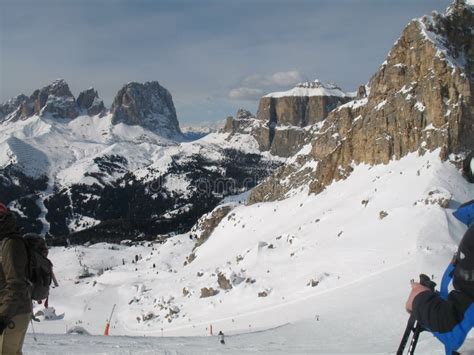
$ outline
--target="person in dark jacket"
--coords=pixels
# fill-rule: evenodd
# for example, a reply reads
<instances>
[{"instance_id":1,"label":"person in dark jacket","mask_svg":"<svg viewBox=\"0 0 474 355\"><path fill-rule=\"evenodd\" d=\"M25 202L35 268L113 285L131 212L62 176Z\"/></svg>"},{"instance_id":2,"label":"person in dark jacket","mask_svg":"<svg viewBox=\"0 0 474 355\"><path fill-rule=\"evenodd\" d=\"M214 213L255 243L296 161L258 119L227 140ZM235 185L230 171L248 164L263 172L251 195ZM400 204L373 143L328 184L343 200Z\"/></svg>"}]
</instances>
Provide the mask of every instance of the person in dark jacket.
<instances>
[{"instance_id":1,"label":"person in dark jacket","mask_svg":"<svg viewBox=\"0 0 474 355\"><path fill-rule=\"evenodd\" d=\"M22 348L28 325L31 319L32 307L29 282L28 277L28 259L26 247L19 233L16 223L15 217L4 205L0 203L0 276L0 354L22 354Z\"/></svg>"},{"instance_id":2,"label":"person in dark jacket","mask_svg":"<svg viewBox=\"0 0 474 355\"><path fill-rule=\"evenodd\" d=\"M425 329L429 331L445 345L446 354L450 355L461 347L468 333L474 325L474 225L471 225L464 235L459 245L458 250L445 272L442 280L440 293L435 292L418 283L412 283L412 289L406 304L406 310L414 315L417 320ZM448 293L448 286L452 279L454 290Z\"/></svg>"},{"instance_id":3,"label":"person in dark jacket","mask_svg":"<svg viewBox=\"0 0 474 355\"><path fill-rule=\"evenodd\" d=\"M218 335L218 339L220 343L224 345L225 343L224 335L222 331L219 331Z\"/></svg>"}]
</instances>

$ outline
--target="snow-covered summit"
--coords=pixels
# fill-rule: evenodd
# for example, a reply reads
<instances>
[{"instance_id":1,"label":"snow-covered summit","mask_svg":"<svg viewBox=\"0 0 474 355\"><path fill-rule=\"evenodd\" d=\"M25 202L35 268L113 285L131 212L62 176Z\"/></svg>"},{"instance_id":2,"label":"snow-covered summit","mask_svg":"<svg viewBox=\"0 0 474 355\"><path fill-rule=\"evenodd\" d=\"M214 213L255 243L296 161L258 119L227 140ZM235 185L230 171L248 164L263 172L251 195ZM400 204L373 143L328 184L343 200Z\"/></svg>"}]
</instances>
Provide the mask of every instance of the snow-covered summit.
<instances>
[{"instance_id":1,"label":"snow-covered summit","mask_svg":"<svg viewBox=\"0 0 474 355\"><path fill-rule=\"evenodd\" d=\"M310 82L303 82L298 84L293 88L287 91L279 92L275 92L265 95L264 97L276 98L296 96L306 96L310 97L315 96L323 96L346 97L350 97L355 96L351 93L345 92L339 87L333 83L324 83L319 80L315 80Z\"/></svg>"}]
</instances>

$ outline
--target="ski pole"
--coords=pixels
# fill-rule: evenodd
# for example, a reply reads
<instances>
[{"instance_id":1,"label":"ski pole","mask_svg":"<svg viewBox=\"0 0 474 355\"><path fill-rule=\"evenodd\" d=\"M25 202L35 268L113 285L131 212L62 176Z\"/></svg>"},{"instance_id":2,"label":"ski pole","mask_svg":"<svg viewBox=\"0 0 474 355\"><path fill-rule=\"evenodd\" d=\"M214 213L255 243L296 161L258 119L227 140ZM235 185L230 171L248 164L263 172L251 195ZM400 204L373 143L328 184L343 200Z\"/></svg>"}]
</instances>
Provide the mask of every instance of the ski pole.
<instances>
[{"instance_id":1,"label":"ski pole","mask_svg":"<svg viewBox=\"0 0 474 355\"><path fill-rule=\"evenodd\" d=\"M30 321L32 329L34 341L37 342L36 334L35 331L33 323L33 319L30 319Z\"/></svg>"},{"instance_id":2,"label":"ski pole","mask_svg":"<svg viewBox=\"0 0 474 355\"><path fill-rule=\"evenodd\" d=\"M412 313L406 325L405 331L403 335L398 349L396 355L402 355L404 351L410 335L413 331L413 334L408 351L408 355L413 355L417 344L420 333L425 330L420 323L416 320ZM434 291L437 284L431 280L428 276L424 274L420 274L420 279L419 283L424 286Z\"/></svg>"},{"instance_id":3,"label":"ski pole","mask_svg":"<svg viewBox=\"0 0 474 355\"><path fill-rule=\"evenodd\" d=\"M398 355L402 355L407 343L411 333L413 329L414 331L416 321L412 315L410 315L410 317L408 321L403 335L398 349L396 354Z\"/></svg>"}]
</instances>

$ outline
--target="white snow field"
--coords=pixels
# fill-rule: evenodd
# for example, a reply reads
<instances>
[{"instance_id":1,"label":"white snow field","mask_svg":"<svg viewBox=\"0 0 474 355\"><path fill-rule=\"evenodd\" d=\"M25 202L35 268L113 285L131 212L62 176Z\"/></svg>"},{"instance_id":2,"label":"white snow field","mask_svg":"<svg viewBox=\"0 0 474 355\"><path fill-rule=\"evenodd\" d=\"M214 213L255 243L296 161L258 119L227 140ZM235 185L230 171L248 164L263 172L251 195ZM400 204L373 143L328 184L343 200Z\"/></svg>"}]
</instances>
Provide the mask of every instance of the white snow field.
<instances>
[{"instance_id":1,"label":"white snow field","mask_svg":"<svg viewBox=\"0 0 474 355\"><path fill-rule=\"evenodd\" d=\"M283 201L236 206L221 222L206 242L195 250L196 259L184 267L184 261L195 245L188 234L175 236L162 245L121 246L101 244L66 248L53 248L50 253L60 285L51 291L50 304L64 319L36 322L37 343L29 332L25 347L26 354L46 353L89 354L134 354L251 353L284 354L303 353L386 354L395 353L408 318L404 304L410 288L410 281L424 271L438 282L466 228L451 213L462 203L474 198L474 189L451 163L441 161L436 151L420 156L415 153L386 165L372 166L358 165L346 180L335 182L319 195L309 195L304 190ZM422 333L416 354L443 354L443 348L429 333ZM109 337L101 336L113 305L117 305ZM209 337L211 324L215 335L220 329L227 335L226 346L218 344L216 336ZM219 272L232 282L232 290L221 289L217 281ZM81 326L94 336L64 334L74 326ZM200 298L204 286L220 292L212 297ZM452 197L447 209L439 206L436 201ZM87 271L95 276L79 278ZM139 257L138 263L131 263L135 256Z\"/></svg>"}]
</instances>

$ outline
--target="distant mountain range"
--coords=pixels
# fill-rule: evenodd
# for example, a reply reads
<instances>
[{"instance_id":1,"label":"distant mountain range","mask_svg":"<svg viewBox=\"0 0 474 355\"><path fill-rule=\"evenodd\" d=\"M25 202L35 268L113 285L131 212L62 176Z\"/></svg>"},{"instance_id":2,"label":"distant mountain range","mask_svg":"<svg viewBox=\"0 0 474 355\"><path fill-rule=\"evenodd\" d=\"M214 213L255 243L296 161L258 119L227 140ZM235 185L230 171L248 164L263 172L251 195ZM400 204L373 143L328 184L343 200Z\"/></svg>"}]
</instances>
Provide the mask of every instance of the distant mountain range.
<instances>
[{"instance_id":1,"label":"distant mountain range","mask_svg":"<svg viewBox=\"0 0 474 355\"><path fill-rule=\"evenodd\" d=\"M336 85L316 81L300 84L286 92L271 93L262 97L256 115L242 108L222 125L180 128L171 94L157 82L129 83L119 90L110 109L105 107L96 90L89 88L74 97L65 81L57 80L28 96L20 95L0 106L0 197L18 214L23 230L46 234L57 243L148 238L158 235L188 231L203 214L211 211L227 196L252 190L248 201L252 203L284 199L300 188L317 194L334 181L347 178L356 163L382 164L414 152L422 153L440 149L442 159L460 159L474 148L473 99L473 7L457 0L444 15L438 14L411 21L379 69L366 85L361 85L355 93L345 92Z\"/></svg>"}]
</instances>

